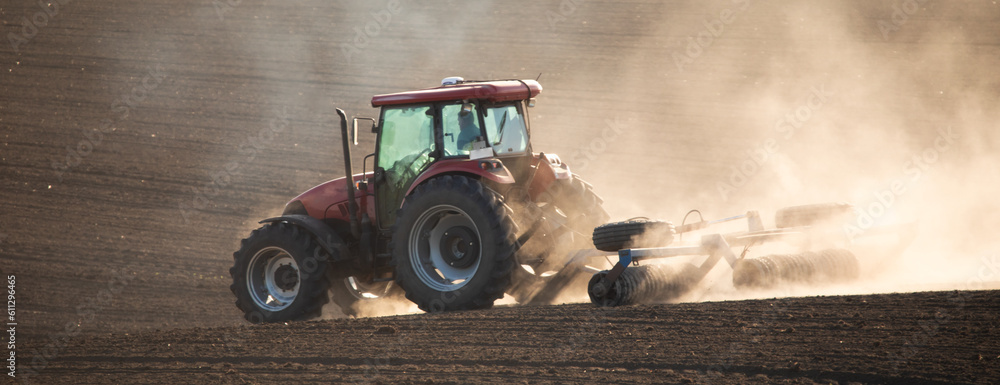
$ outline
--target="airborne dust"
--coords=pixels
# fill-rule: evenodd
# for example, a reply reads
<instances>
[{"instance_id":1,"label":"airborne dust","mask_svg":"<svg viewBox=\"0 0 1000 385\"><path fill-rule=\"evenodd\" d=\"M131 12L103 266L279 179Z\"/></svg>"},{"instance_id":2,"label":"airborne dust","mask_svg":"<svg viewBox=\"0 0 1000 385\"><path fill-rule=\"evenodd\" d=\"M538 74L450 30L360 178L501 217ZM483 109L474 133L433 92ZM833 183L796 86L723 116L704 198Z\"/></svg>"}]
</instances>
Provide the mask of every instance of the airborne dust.
<instances>
[{"instance_id":1,"label":"airborne dust","mask_svg":"<svg viewBox=\"0 0 1000 385\"><path fill-rule=\"evenodd\" d=\"M365 105L370 94L434 86L442 77L491 78L540 78L544 90L531 114L534 151L558 154L602 195L613 221L642 216L679 222L689 209L698 209L710 220L758 210L769 228L774 226L773 212L782 207L819 202L849 202L856 206L858 219L843 227L846 233L858 233L880 225L915 221L920 232L902 255L865 257L863 278L850 284L818 287L791 285L760 292L737 291L730 282L730 270L723 261L685 301L736 299L758 297L998 287L1000 241L993 235L1000 226L1000 175L995 166L1000 163L998 39L996 19L1000 11L995 5L908 1L779 4L736 0L715 2L654 3L634 9L610 9L602 4L579 1L554 4L546 15L520 15L506 3L484 3L462 10L461 21L442 23L443 16L409 3L343 65L345 75L371 78L370 87L353 87L349 113L374 115ZM378 65L390 58L403 66L420 66L403 77ZM508 32L489 45L468 44L501 29ZM415 307L393 307L371 315L416 311ZM585 301L583 287L567 300ZM401 40L419 49L399 49ZM569 63L558 59L568 55L580 58ZM738 224L718 231L738 231ZM357 165L364 154L354 153Z\"/></svg>"}]
</instances>

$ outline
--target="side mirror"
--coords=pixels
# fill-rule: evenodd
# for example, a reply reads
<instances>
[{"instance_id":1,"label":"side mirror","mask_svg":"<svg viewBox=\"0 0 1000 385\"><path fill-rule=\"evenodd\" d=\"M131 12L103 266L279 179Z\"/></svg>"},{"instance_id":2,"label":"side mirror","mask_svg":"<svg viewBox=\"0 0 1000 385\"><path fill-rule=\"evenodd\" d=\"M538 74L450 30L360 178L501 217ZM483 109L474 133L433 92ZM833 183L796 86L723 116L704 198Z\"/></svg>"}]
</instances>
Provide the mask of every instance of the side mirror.
<instances>
[{"instance_id":1,"label":"side mirror","mask_svg":"<svg viewBox=\"0 0 1000 385\"><path fill-rule=\"evenodd\" d=\"M529 100L528 98L527 106L530 107L534 107L535 105L535 98L530 98Z\"/></svg>"},{"instance_id":2,"label":"side mirror","mask_svg":"<svg viewBox=\"0 0 1000 385\"><path fill-rule=\"evenodd\" d=\"M357 137L358 133L358 121L363 120L371 122L371 133L377 133L377 126L374 118L359 117L355 117L353 120L353 130L352 128L353 136L353 141L354 145L358 145Z\"/></svg>"},{"instance_id":3,"label":"side mirror","mask_svg":"<svg viewBox=\"0 0 1000 385\"><path fill-rule=\"evenodd\" d=\"M358 145L357 137L358 120L357 118L354 118L352 122L352 133L353 143L354 145Z\"/></svg>"}]
</instances>

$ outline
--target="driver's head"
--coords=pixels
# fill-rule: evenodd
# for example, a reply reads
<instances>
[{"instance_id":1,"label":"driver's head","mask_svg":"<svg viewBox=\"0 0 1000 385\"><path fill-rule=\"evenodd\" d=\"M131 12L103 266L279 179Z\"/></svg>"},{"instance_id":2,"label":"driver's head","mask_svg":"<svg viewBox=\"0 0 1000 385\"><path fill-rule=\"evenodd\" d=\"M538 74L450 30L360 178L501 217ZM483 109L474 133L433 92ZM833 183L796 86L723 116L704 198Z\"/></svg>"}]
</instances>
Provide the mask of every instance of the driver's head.
<instances>
[{"instance_id":1,"label":"driver's head","mask_svg":"<svg viewBox=\"0 0 1000 385\"><path fill-rule=\"evenodd\" d=\"M463 111L458 114L458 121L460 126L463 130L468 127L475 126L475 115L470 112Z\"/></svg>"}]
</instances>

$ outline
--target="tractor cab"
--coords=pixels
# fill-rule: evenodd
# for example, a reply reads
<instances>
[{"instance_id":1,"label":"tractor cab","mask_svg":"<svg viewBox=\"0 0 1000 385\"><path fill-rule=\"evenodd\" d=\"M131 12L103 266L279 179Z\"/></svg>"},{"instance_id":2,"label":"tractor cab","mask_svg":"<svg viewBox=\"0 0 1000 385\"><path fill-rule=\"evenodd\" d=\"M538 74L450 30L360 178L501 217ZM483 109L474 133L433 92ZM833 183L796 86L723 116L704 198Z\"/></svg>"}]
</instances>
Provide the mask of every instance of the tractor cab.
<instances>
[{"instance_id":1,"label":"tractor cab","mask_svg":"<svg viewBox=\"0 0 1000 385\"><path fill-rule=\"evenodd\" d=\"M381 109L377 125L373 128L378 134L375 156L374 186L377 222L385 230L394 224L397 210L405 197L421 176L431 168L465 169L474 174L490 174L518 179L527 174L532 156L529 138L529 126L527 116L527 101L541 92L541 86L533 80L467 82L459 78L447 78L440 87L424 90L378 95L372 98L372 105ZM484 168L482 159L496 159Z\"/></svg>"}]
</instances>

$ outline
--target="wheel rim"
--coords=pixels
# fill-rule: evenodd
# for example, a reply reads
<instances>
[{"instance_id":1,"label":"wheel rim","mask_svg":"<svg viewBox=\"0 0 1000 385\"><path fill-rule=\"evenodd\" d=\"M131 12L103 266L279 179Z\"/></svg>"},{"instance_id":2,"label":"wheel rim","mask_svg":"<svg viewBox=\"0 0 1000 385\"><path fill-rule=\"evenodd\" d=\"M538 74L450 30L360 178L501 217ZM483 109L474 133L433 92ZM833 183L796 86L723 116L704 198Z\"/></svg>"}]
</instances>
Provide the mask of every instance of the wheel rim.
<instances>
[{"instance_id":1,"label":"wheel rim","mask_svg":"<svg viewBox=\"0 0 1000 385\"><path fill-rule=\"evenodd\" d=\"M280 311L289 307L295 299L299 291L301 279L299 269L295 260L287 251L277 247L267 247L257 252L250 261L247 274L247 288L256 306L264 310L273 312Z\"/></svg>"},{"instance_id":2,"label":"wheel rim","mask_svg":"<svg viewBox=\"0 0 1000 385\"><path fill-rule=\"evenodd\" d=\"M417 276L423 284L437 291L455 291L466 285L478 270L481 261L482 247L480 233L473 220L462 209L449 205L438 205L424 212L416 221L409 238L409 260Z\"/></svg>"}]
</instances>

